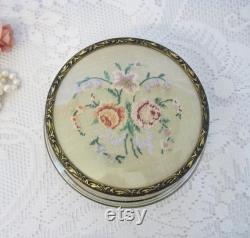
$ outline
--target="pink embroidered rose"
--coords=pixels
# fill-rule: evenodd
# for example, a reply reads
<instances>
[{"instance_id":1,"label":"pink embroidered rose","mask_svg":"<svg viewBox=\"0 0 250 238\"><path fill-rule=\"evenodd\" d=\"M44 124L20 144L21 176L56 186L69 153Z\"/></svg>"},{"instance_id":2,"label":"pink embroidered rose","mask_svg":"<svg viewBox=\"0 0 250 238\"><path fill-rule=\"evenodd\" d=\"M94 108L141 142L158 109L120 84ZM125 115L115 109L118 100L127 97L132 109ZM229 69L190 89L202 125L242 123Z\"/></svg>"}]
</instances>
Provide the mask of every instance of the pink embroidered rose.
<instances>
[{"instance_id":1,"label":"pink embroidered rose","mask_svg":"<svg viewBox=\"0 0 250 238\"><path fill-rule=\"evenodd\" d=\"M13 45L13 31L10 25L9 24L7 25L1 25L0 23L0 52L7 52L11 50Z\"/></svg>"},{"instance_id":2,"label":"pink embroidered rose","mask_svg":"<svg viewBox=\"0 0 250 238\"><path fill-rule=\"evenodd\" d=\"M135 123L136 124L140 127L149 128L153 126L160 118L161 114L160 109L157 105L153 103L148 100L141 102L134 106L132 112L132 116Z\"/></svg>"},{"instance_id":3,"label":"pink embroidered rose","mask_svg":"<svg viewBox=\"0 0 250 238\"><path fill-rule=\"evenodd\" d=\"M137 88L138 86L135 81L136 76L137 75L132 73L128 74L124 74L124 73L120 71L116 71L115 73L114 71L114 85L117 87L122 88L128 91L129 92L134 92Z\"/></svg>"}]
</instances>

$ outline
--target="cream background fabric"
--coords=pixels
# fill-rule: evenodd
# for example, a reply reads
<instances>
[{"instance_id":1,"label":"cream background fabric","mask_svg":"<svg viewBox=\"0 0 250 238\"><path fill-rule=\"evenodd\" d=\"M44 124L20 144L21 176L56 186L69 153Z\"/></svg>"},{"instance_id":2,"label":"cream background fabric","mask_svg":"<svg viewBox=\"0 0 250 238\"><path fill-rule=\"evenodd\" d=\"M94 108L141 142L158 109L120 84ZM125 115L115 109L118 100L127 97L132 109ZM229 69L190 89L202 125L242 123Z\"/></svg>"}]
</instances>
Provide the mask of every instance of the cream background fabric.
<instances>
[{"instance_id":1,"label":"cream background fabric","mask_svg":"<svg viewBox=\"0 0 250 238\"><path fill-rule=\"evenodd\" d=\"M0 17L2 21L11 23L15 30L16 44L11 54L0 54L0 67L10 69L17 72L23 81L22 88L10 96L6 97L4 109L0 113L0 227L0 237L44 237L48 238L61 237L75 238L82 237L201 237L246 238L250 236L250 164L249 160L250 146L249 98L250 94L250 1L168 1L158 0L152 1L90 0L34 1L0 0ZM46 95L55 74L68 58L83 47L100 40L119 36L129 36L145 38L158 42L174 50L186 60L198 75L204 86L208 96L211 116L210 132L204 156L193 177L180 189L170 197L158 203L147 207L148 211L143 224L139 226L129 222L109 222L105 220L104 213L107 208L83 197L69 187L58 174L50 161L45 148L43 137L43 118Z\"/></svg>"}]
</instances>

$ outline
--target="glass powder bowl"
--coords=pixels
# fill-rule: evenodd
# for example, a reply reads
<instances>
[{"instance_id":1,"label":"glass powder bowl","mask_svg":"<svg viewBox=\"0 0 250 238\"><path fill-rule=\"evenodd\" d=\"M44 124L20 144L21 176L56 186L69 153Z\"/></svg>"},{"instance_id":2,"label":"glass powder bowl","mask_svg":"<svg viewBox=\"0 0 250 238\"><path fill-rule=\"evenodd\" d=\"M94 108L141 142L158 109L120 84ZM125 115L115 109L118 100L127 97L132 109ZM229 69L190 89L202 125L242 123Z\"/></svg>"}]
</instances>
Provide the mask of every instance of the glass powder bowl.
<instances>
[{"instance_id":1,"label":"glass powder bowl","mask_svg":"<svg viewBox=\"0 0 250 238\"><path fill-rule=\"evenodd\" d=\"M128 207L143 206L161 199L173 192L184 183L192 173L197 164L207 138L209 119L208 102L202 86L196 75L186 62L175 53L161 45L147 40L131 38L115 38L96 43L82 50L75 55L62 67L52 84L48 94L45 115L45 139L49 154L55 166L59 172L70 185L88 198L107 205Z\"/></svg>"}]
</instances>

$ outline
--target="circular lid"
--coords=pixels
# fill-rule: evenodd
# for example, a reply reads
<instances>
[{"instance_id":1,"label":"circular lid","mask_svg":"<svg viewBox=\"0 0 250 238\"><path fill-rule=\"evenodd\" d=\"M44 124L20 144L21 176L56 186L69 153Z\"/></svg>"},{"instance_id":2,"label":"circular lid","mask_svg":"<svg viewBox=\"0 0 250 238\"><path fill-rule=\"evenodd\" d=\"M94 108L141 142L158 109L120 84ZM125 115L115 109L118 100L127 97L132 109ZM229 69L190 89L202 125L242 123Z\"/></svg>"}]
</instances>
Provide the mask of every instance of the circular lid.
<instances>
[{"instance_id":1,"label":"circular lid","mask_svg":"<svg viewBox=\"0 0 250 238\"><path fill-rule=\"evenodd\" d=\"M184 182L185 175L191 174L191 169L196 162L204 146L208 131L208 103L202 85L193 71L179 56L170 50L156 43L145 40L130 38L118 38L103 41L92 45L82 50L70 59L62 68L57 75L50 89L47 100L45 118L45 136L50 155L56 166L72 186L85 195L95 200L108 204L117 206L126 204L130 206L146 204L161 197L170 193Z\"/></svg>"}]
</instances>

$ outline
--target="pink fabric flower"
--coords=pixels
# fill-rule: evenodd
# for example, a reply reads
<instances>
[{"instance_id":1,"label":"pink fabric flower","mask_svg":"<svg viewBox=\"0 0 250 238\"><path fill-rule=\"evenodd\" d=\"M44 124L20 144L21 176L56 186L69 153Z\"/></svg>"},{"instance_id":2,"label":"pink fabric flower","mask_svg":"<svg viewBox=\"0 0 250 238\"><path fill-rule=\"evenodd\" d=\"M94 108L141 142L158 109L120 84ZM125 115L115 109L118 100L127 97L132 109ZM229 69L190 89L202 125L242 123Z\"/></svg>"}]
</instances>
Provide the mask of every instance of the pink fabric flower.
<instances>
[{"instance_id":1,"label":"pink fabric flower","mask_svg":"<svg viewBox=\"0 0 250 238\"><path fill-rule=\"evenodd\" d=\"M114 79L114 84L116 87L123 88L129 92L133 92L137 89L138 85L135 82L136 74L130 73L132 74L124 74L123 72L119 71L115 72L114 71L114 75L115 81Z\"/></svg>"},{"instance_id":2,"label":"pink fabric flower","mask_svg":"<svg viewBox=\"0 0 250 238\"><path fill-rule=\"evenodd\" d=\"M9 24L5 25L1 25L0 23L0 52L7 52L11 50L13 46L14 41L13 40L13 31L10 25Z\"/></svg>"}]
</instances>

